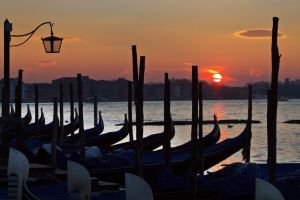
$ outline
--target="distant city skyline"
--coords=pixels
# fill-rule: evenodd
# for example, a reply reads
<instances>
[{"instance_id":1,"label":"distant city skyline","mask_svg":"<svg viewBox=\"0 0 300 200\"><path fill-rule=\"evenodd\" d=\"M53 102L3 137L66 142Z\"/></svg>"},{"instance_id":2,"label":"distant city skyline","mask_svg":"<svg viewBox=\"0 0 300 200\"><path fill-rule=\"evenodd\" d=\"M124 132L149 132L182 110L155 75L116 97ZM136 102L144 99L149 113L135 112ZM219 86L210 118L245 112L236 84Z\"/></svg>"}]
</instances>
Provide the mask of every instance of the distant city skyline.
<instances>
[{"instance_id":1,"label":"distant city skyline","mask_svg":"<svg viewBox=\"0 0 300 200\"><path fill-rule=\"evenodd\" d=\"M83 88L83 95L84 101L91 102L96 95L99 101L128 101L127 94L127 79L120 78L113 80L94 80L87 76L82 76ZM59 93L60 84L63 84L64 96L65 101L69 101L69 84L74 84L74 95L77 96L77 77L62 77L51 81L51 83L24 83L22 89L22 98L24 102L34 102L34 87L38 86L39 95L42 102L51 102L54 97L58 97ZM248 93L247 85L236 87L238 86L232 86L216 84L210 84L206 82L203 82L203 89L204 99L247 99ZM191 100L192 95L191 80L183 79L171 79L171 100ZM279 82L279 97L289 98L293 99L300 98L300 92L296 92L300 90L300 79L292 80L286 77L285 81ZM158 101L163 100L164 92L164 83L146 83L144 87L144 101ZM259 82L252 83L253 89L253 99L267 99L267 91L270 87L270 82L261 81ZM18 81L16 78L11 80L10 97L12 103L15 98L15 87ZM3 80L0 80L0 85L2 84Z\"/></svg>"},{"instance_id":2,"label":"distant city skyline","mask_svg":"<svg viewBox=\"0 0 300 200\"><path fill-rule=\"evenodd\" d=\"M221 84L242 86L249 82L270 81L271 68L270 47L271 49L270 32L273 16L279 17L279 48L282 55L280 73L280 81L289 76L292 79L300 78L300 59L298 55L300 44L300 15L299 11L300 1L296 0L279 1L275 0L247 0L207 1L191 0L187 1L175 0L165 0L137 1L133 0L113 1L109 0L97 1L68 0L62 1L55 0L42 2L31 0L21 1L14 0L2 2L0 10L2 23L7 17L13 24L12 34L19 34L28 32L42 22L51 20L54 24L54 34L64 38L60 54L50 55L44 53L40 38L49 35L48 27L44 27L36 33L28 43L20 47L11 48L11 77L15 77L19 68L24 69L24 82L48 82L59 77L72 76L81 73L97 80L109 80L119 77L131 79L132 70L131 65L131 45L136 44L138 49L138 55L146 55L146 65L145 82L163 82L164 72L169 72L170 77L190 79L191 75L191 65L199 65L199 78L212 83L213 70L223 76ZM0 62L3 66L3 48L0 48ZM19 40L13 37L12 44L17 44ZM0 32L0 38L3 39L3 26ZM0 78L3 78L3 70L0 70Z\"/></svg>"}]
</instances>

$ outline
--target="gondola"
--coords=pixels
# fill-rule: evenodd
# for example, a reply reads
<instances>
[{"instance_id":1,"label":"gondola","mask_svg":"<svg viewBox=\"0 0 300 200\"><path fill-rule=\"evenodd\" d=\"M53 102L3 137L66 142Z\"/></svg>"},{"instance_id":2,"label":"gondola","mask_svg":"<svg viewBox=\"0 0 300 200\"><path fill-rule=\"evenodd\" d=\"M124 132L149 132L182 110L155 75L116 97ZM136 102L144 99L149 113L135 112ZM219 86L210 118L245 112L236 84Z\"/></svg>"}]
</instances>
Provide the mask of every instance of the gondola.
<instances>
[{"instance_id":1,"label":"gondola","mask_svg":"<svg viewBox=\"0 0 300 200\"><path fill-rule=\"evenodd\" d=\"M197 175L197 199L222 199L226 200L237 199L255 199L255 196L257 188L257 178L268 181L268 172L266 164L244 163L233 163L215 172L210 173L206 175ZM181 176L176 176L163 167L157 175L157 185L152 187L154 194L156 200L165 200L169 199L176 200L180 200L185 199L190 194L191 190L190 184L191 180L189 175ZM278 171L276 175L277 179L276 186L286 200L298 200L300 195L299 184L300 176L297 172L300 168L300 163L278 163L276 167Z\"/></svg>"},{"instance_id":2,"label":"gondola","mask_svg":"<svg viewBox=\"0 0 300 200\"><path fill-rule=\"evenodd\" d=\"M147 151L151 151L159 147L163 144L165 140L166 134L167 133L163 132L161 133L154 134L144 137L142 140L143 146L143 150ZM106 147L105 151L106 150L110 150L121 149L128 149L132 148L136 145L136 141L135 139L132 143L128 142L126 142L110 146ZM173 120L171 123L171 127L170 134L168 139L170 140L174 137L175 133L175 128L173 122Z\"/></svg>"},{"instance_id":3,"label":"gondola","mask_svg":"<svg viewBox=\"0 0 300 200\"><path fill-rule=\"evenodd\" d=\"M73 120L73 122L71 122L68 124L64 125L64 135L65 139L64 140L67 138L70 133L76 131L79 127L79 118L78 113L76 107L75 110L75 116ZM59 129L58 131L60 131L60 126Z\"/></svg>"},{"instance_id":4,"label":"gondola","mask_svg":"<svg viewBox=\"0 0 300 200\"><path fill-rule=\"evenodd\" d=\"M154 134L146 137L142 139L143 146L143 150L150 151L151 151L163 145L165 135L164 131L163 133ZM219 140L220 136L220 130L216 116L214 114L214 118L215 122L213 130L203 138L203 146L206 146L214 144ZM122 148L123 149L127 149L132 148L135 144L135 140L132 145L128 142L117 144L107 148L106 150L118 149ZM175 147L172 147L172 151L177 151L186 149L190 149L192 144L190 140L189 142L183 144ZM175 128L172 120L171 132L170 137L170 141L174 136L175 132Z\"/></svg>"},{"instance_id":5,"label":"gondola","mask_svg":"<svg viewBox=\"0 0 300 200\"><path fill-rule=\"evenodd\" d=\"M111 153L100 158L96 158L90 159L85 161L84 164L89 170L92 175L93 176L101 178L102 180L122 183L123 177L125 172L134 173L136 169L135 157L135 153L132 149L127 151L122 151ZM203 148L204 168L207 169L217 164L235 153L246 146L249 129L247 125L243 132L239 135L233 138L227 139L217 144L212 145ZM153 184L153 178L160 168L165 164L163 155L161 152L145 151L143 156L144 160L144 171L145 179L151 184ZM183 150L181 151L172 152L172 158L171 165L172 169L175 174L180 175L184 174L190 165L190 150ZM75 160L79 159L78 155L77 157L70 157Z\"/></svg>"},{"instance_id":6,"label":"gondola","mask_svg":"<svg viewBox=\"0 0 300 200\"><path fill-rule=\"evenodd\" d=\"M105 133L94 137L91 137L85 140L85 145L88 146L97 146L101 148L104 148L116 143L120 141L125 138L128 134L128 126L127 117L125 114L125 118L123 127L120 129L118 131Z\"/></svg>"},{"instance_id":7,"label":"gondola","mask_svg":"<svg viewBox=\"0 0 300 200\"><path fill-rule=\"evenodd\" d=\"M17 125L16 127L16 123L14 120L11 122L5 123L3 128L2 129L2 134L5 134L10 136L8 137L14 138L16 135L16 131ZM27 112L26 114L22 119L23 126L25 126L29 124L32 119L31 111L30 110L29 105L27 105ZM11 115L15 112L13 111L11 111L10 116L13 117L16 115L14 113L14 116Z\"/></svg>"},{"instance_id":8,"label":"gondola","mask_svg":"<svg viewBox=\"0 0 300 200\"><path fill-rule=\"evenodd\" d=\"M23 133L26 133L35 131L35 129L40 127L44 125L45 125L45 119L42 107L41 109L41 115L39 119L38 118L37 122L32 123L25 125L23 129Z\"/></svg>"},{"instance_id":9,"label":"gondola","mask_svg":"<svg viewBox=\"0 0 300 200\"><path fill-rule=\"evenodd\" d=\"M23 120L23 125L26 125L30 123L32 119L31 111L30 110L29 105L27 105L27 112L25 116L24 116L22 120Z\"/></svg>"},{"instance_id":10,"label":"gondola","mask_svg":"<svg viewBox=\"0 0 300 200\"><path fill-rule=\"evenodd\" d=\"M136 169L136 158L135 151L131 149L127 150L118 150L104 154L100 153L95 157L88 157L83 163L89 170L92 176L101 178L102 180L106 181L122 183L124 179L124 175L126 172L130 173L134 173ZM204 166L205 170L217 164L232 155L246 146L250 129L249 130L250 123L248 123L243 132L237 136L203 148ZM145 179L151 184L155 184L154 176L165 163L163 153L159 151L144 151L143 154ZM190 159L191 151L186 149L183 150L172 152L171 168L176 175L183 175L189 167L191 161ZM64 153L57 151L57 163L59 168L59 163L66 163L66 160L69 159L79 162L80 160L78 153L72 153L70 157L67 158ZM40 149L37 161L41 158L41 163L45 163L46 161L51 162L51 157L50 152ZM200 166L200 160L198 160L198 166Z\"/></svg>"},{"instance_id":11,"label":"gondola","mask_svg":"<svg viewBox=\"0 0 300 200\"><path fill-rule=\"evenodd\" d=\"M92 128L84 130L85 139L86 139L98 136L99 135L103 132L104 128L104 124L102 116L100 110L99 112L99 120L96 126ZM74 141L76 141L77 143L80 137L79 134L72 135L74 136L69 135L66 137L65 138L65 142L70 142L73 139L71 138L72 136ZM78 122L76 122L77 126L75 127L79 128L79 118L76 118ZM69 132L66 130L65 130L65 131ZM77 114L77 111L76 112Z\"/></svg>"},{"instance_id":12,"label":"gondola","mask_svg":"<svg viewBox=\"0 0 300 200\"><path fill-rule=\"evenodd\" d=\"M210 133L203 137L202 142L202 144L204 147L207 146L217 143L220 138L221 134L220 135L220 130L218 122L216 115L214 115L214 127L212 131ZM189 141L181 145L174 147L172 147L172 151L177 151L187 149L191 149L192 145L192 141Z\"/></svg>"},{"instance_id":13,"label":"gondola","mask_svg":"<svg viewBox=\"0 0 300 200\"><path fill-rule=\"evenodd\" d=\"M46 142L51 140L54 127L54 125L53 121L49 123L42 125L38 127L38 137ZM66 135L70 133L70 128L73 127L75 131L78 127L79 121L77 111L76 114L76 115L73 121L73 124L71 123L64 125L64 135ZM25 129L23 134L29 138L35 137L36 136L35 132L35 128L33 129L29 129L27 130ZM58 132L60 131L58 126ZM76 109L74 110L76 111Z\"/></svg>"}]
</instances>

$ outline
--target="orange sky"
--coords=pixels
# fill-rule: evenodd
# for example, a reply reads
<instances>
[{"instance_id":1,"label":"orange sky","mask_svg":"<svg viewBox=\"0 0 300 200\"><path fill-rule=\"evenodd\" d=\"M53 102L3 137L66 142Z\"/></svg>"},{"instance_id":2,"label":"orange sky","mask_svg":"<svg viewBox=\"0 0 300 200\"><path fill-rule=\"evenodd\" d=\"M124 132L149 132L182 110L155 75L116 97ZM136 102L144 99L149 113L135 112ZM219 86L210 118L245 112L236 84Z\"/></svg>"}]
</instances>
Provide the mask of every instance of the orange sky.
<instances>
[{"instance_id":1,"label":"orange sky","mask_svg":"<svg viewBox=\"0 0 300 200\"><path fill-rule=\"evenodd\" d=\"M179 78L191 78L191 64L200 66L200 78L211 81L211 76L207 70L212 69L218 71L223 77L224 84L233 85L242 85L246 83L262 80L270 81L270 39L268 29L272 29L272 16L280 17L279 28L283 36L279 41L279 46L282 56L280 74L281 79L288 77L293 79L300 78L300 58L298 54L300 47L300 16L299 9L300 1L296 0L247 0L243 1L237 0L191 0L187 1L177 0L86 0L43 1L31 0L10 0L1 3L0 11L3 22L7 17L13 24L13 34L19 34L28 32L43 21L54 21L54 35L65 37L60 54L45 54L40 39L49 35L49 28L46 26L40 29L29 42L22 46L11 48L11 76L15 76L19 68L24 69L24 78L26 82L49 82L53 79L64 76L75 76L78 72L96 79L131 78L131 45L136 44L138 48L138 54L146 56L146 81L163 81L164 72L170 72L170 77ZM3 48L0 48L0 62L3 63ZM20 41L13 38L11 43L14 44ZM3 27L0 32L0 38L3 38ZM3 70L0 70L0 76L3 77Z\"/></svg>"}]
</instances>

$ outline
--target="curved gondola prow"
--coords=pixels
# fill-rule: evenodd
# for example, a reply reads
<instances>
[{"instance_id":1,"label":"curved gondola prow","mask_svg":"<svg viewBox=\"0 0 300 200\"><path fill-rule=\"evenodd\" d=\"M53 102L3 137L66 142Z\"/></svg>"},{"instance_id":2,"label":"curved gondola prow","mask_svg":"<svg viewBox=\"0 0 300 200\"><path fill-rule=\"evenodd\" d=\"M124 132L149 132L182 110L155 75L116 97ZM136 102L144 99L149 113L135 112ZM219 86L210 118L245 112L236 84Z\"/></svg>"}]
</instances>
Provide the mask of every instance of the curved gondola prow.
<instances>
[{"instance_id":1,"label":"curved gondola prow","mask_svg":"<svg viewBox=\"0 0 300 200\"><path fill-rule=\"evenodd\" d=\"M27 112L23 119L23 125L29 124L32 119L32 117L29 105L27 103Z\"/></svg>"},{"instance_id":2,"label":"curved gondola prow","mask_svg":"<svg viewBox=\"0 0 300 200\"><path fill-rule=\"evenodd\" d=\"M125 112L124 117L124 126L127 131L128 131L128 125L127 114Z\"/></svg>"},{"instance_id":3,"label":"curved gondola prow","mask_svg":"<svg viewBox=\"0 0 300 200\"><path fill-rule=\"evenodd\" d=\"M98 125L99 123L101 127L101 131L98 132L102 133L104 129L104 124L102 116L102 112L100 110L99 112L99 118Z\"/></svg>"},{"instance_id":4,"label":"curved gondola prow","mask_svg":"<svg viewBox=\"0 0 300 200\"><path fill-rule=\"evenodd\" d=\"M169 136L169 140L171 140L175 135L175 127L174 122L171 115L169 117L170 122L169 120L170 125Z\"/></svg>"},{"instance_id":5,"label":"curved gondola prow","mask_svg":"<svg viewBox=\"0 0 300 200\"><path fill-rule=\"evenodd\" d=\"M217 116L216 114L213 115L214 119L214 126L212 130L209 134L204 137L203 138L203 145L207 146L213 144L217 143L219 140L221 136L221 133L218 121Z\"/></svg>"},{"instance_id":6,"label":"curved gondola prow","mask_svg":"<svg viewBox=\"0 0 300 200\"><path fill-rule=\"evenodd\" d=\"M45 118L42 106L41 109L41 115L39 119L41 125L44 125L45 123Z\"/></svg>"},{"instance_id":7,"label":"curved gondola prow","mask_svg":"<svg viewBox=\"0 0 300 200\"><path fill-rule=\"evenodd\" d=\"M10 110L9 117L14 117L15 116L15 112L12 104L10 106Z\"/></svg>"},{"instance_id":8,"label":"curved gondola prow","mask_svg":"<svg viewBox=\"0 0 300 200\"><path fill-rule=\"evenodd\" d=\"M78 117L78 113L77 108L73 109L75 110L75 117L73 118L77 118Z\"/></svg>"},{"instance_id":9,"label":"curved gondola prow","mask_svg":"<svg viewBox=\"0 0 300 200\"><path fill-rule=\"evenodd\" d=\"M214 123L217 123L218 120L217 119L216 113L215 112L213 116L214 118Z\"/></svg>"},{"instance_id":10,"label":"curved gondola prow","mask_svg":"<svg viewBox=\"0 0 300 200\"><path fill-rule=\"evenodd\" d=\"M100 134L94 137L89 138L85 141L87 146L97 146L101 148L106 148L106 149L110 146L122 140L128 136L128 124L127 117L125 114L125 118L124 122L123 127L118 130L119 131L109 132L105 133L100 135Z\"/></svg>"},{"instance_id":11,"label":"curved gondola prow","mask_svg":"<svg viewBox=\"0 0 300 200\"><path fill-rule=\"evenodd\" d=\"M247 124L244 129L240 134L235 137L231 138L228 138L214 145L208 146L209 147L203 149L204 158L205 160L204 165L205 163L205 169L207 169L217 164L231 156L235 153L245 148L247 143L247 139L249 128Z\"/></svg>"}]
</instances>

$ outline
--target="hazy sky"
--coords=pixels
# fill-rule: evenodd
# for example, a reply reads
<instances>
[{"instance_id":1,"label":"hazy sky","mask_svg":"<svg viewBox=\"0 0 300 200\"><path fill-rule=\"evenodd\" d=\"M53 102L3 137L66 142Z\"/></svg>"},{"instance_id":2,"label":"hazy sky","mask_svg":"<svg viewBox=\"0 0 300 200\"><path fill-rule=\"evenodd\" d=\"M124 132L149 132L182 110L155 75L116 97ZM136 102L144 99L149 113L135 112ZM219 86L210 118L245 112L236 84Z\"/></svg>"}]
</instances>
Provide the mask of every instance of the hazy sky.
<instances>
[{"instance_id":1,"label":"hazy sky","mask_svg":"<svg viewBox=\"0 0 300 200\"><path fill-rule=\"evenodd\" d=\"M74 76L80 72L95 79L131 78L131 44L137 44L138 54L146 56L146 81L163 81L163 72L169 72L171 78L191 78L191 64L199 65L200 69L199 78L211 81L209 70L218 71L223 77L223 83L231 85L242 85L246 83L262 80L269 81L271 65L270 52L271 41L268 29L272 29L272 16L279 16L279 29L283 36L279 41L280 52L282 56L280 74L281 79L288 77L293 79L300 78L300 58L299 54L300 46L300 0L294 0L131 0L53 0L49 1L33 0L10 0L1 2L0 10L2 22L7 18L13 23L13 34L20 34L28 32L44 21L52 21L54 25L54 35L65 37L60 54L45 54L40 38L49 36L49 27L45 26L39 30L29 42L22 46L11 48L11 76L15 76L19 68L24 69L24 78L26 82L48 82L56 78L64 76ZM12 37L11 45L22 41ZM3 46L0 50L1 63L3 66ZM3 39L3 25L0 34ZM0 70L0 76L3 77L3 70Z\"/></svg>"}]
</instances>

